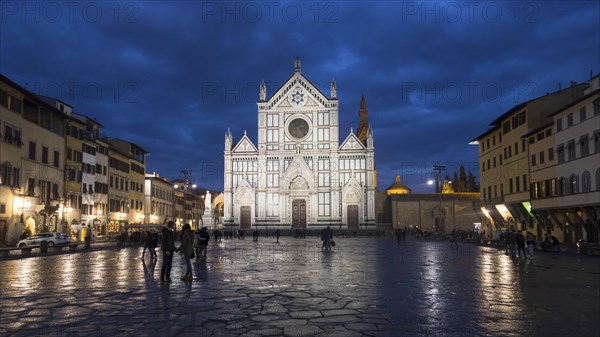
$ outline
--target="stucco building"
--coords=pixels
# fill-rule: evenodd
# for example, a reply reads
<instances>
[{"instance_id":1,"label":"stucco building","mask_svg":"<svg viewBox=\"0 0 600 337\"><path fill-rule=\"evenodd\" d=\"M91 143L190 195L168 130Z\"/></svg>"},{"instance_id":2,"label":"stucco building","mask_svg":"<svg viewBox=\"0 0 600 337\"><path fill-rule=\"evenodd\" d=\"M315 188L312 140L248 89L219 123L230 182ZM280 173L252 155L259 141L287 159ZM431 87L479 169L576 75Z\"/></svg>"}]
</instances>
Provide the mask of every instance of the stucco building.
<instances>
[{"instance_id":1,"label":"stucco building","mask_svg":"<svg viewBox=\"0 0 600 337\"><path fill-rule=\"evenodd\" d=\"M600 76L592 78L582 97L556 109L547 111L550 121L526 135L529 148L529 162L531 173L531 210L540 224L539 232L550 233L565 242L575 242L579 239L595 242L599 241L600 197Z\"/></svg>"}]
</instances>

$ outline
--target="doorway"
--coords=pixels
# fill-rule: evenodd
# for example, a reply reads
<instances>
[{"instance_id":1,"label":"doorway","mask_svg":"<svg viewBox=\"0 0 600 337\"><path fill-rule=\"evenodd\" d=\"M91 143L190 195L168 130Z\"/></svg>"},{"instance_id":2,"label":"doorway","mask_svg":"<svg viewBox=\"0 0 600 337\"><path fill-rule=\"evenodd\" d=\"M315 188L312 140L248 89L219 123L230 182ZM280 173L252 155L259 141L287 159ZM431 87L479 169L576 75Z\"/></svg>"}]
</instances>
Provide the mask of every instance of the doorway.
<instances>
[{"instance_id":1,"label":"doorway","mask_svg":"<svg viewBox=\"0 0 600 337\"><path fill-rule=\"evenodd\" d=\"M347 223L348 228L355 229L357 229L359 225L358 216L358 205L348 205L347 208L347 217L348 225Z\"/></svg>"},{"instance_id":2,"label":"doorway","mask_svg":"<svg viewBox=\"0 0 600 337\"><path fill-rule=\"evenodd\" d=\"M292 201L292 228L306 228L306 201L302 199L297 199Z\"/></svg>"},{"instance_id":3,"label":"doorway","mask_svg":"<svg viewBox=\"0 0 600 337\"><path fill-rule=\"evenodd\" d=\"M241 229L250 229L251 227L251 207L249 206L241 206L240 209L240 225Z\"/></svg>"}]
</instances>

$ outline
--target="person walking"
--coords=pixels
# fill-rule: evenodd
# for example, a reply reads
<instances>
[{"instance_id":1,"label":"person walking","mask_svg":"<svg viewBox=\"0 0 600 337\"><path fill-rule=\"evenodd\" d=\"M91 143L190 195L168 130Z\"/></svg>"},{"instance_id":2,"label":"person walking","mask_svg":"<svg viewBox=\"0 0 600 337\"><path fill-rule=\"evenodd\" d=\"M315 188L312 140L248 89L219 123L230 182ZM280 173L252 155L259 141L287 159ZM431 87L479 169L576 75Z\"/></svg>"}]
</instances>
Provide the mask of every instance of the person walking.
<instances>
[{"instance_id":1,"label":"person walking","mask_svg":"<svg viewBox=\"0 0 600 337\"><path fill-rule=\"evenodd\" d=\"M399 228L397 228L395 232L396 240L397 238L397 242L399 245L402 238L402 236L401 229Z\"/></svg>"},{"instance_id":2,"label":"person walking","mask_svg":"<svg viewBox=\"0 0 600 337\"><path fill-rule=\"evenodd\" d=\"M519 258L520 260L521 256L522 256L526 258L525 244L525 238L522 233L522 231L518 231L516 238L517 250Z\"/></svg>"},{"instance_id":3,"label":"person walking","mask_svg":"<svg viewBox=\"0 0 600 337\"><path fill-rule=\"evenodd\" d=\"M145 236L143 240L144 242L143 255L142 253L141 259L144 259L146 250L150 250L150 233L151 232L147 231L145 232ZM152 256L152 253L149 254Z\"/></svg>"},{"instance_id":4,"label":"person walking","mask_svg":"<svg viewBox=\"0 0 600 337\"><path fill-rule=\"evenodd\" d=\"M194 249L193 245L194 241L194 234L189 224L184 224L182 231L181 240L181 244L178 250L180 251L183 256L185 262L187 267L185 275L180 280L187 281L192 281L192 272L191 259L194 253Z\"/></svg>"},{"instance_id":5,"label":"person walking","mask_svg":"<svg viewBox=\"0 0 600 337\"><path fill-rule=\"evenodd\" d=\"M260 230L256 229L253 232L253 241L258 241L259 237L259 231Z\"/></svg>"},{"instance_id":6,"label":"person walking","mask_svg":"<svg viewBox=\"0 0 600 337\"><path fill-rule=\"evenodd\" d=\"M277 242L276 240L276 242L279 243L280 231L279 229L276 229L275 234Z\"/></svg>"},{"instance_id":7,"label":"person walking","mask_svg":"<svg viewBox=\"0 0 600 337\"><path fill-rule=\"evenodd\" d=\"M199 240L199 250L198 257L204 259L206 259L206 255L208 243L210 239L210 235L206 227L202 227L198 236Z\"/></svg>"},{"instance_id":8,"label":"person walking","mask_svg":"<svg viewBox=\"0 0 600 337\"><path fill-rule=\"evenodd\" d=\"M176 250L174 242L174 236L173 232L174 222L170 220L167 224L167 228L163 228L162 231L161 250L163 253L163 257L161 269L161 274L160 279L161 283L166 282L172 282L170 276L172 264L173 255Z\"/></svg>"},{"instance_id":9,"label":"person walking","mask_svg":"<svg viewBox=\"0 0 600 337\"><path fill-rule=\"evenodd\" d=\"M526 235L526 239L527 247L528 254L530 259L533 259L534 255L535 243L535 239L534 235L530 232L528 231Z\"/></svg>"},{"instance_id":10,"label":"person walking","mask_svg":"<svg viewBox=\"0 0 600 337\"><path fill-rule=\"evenodd\" d=\"M151 260L155 259L157 258L157 254L155 250L157 246L158 242L158 232L157 234L154 230L153 232L150 232L149 237L148 246L149 244L149 251L151 256Z\"/></svg>"},{"instance_id":11,"label":"person walking","mask_svg":"<svg viewBox=\"0 0 600 337\"><path fill-rule=\"evenodd\" d=\"M196 260L198 260L199 259L201 254L200 250L200 246L199 242L201 230L199 227L194 233L194 240L193 245L195 252Z\"/></svg>"},{"instance_id":12,"label":"person walking","mask_svg":"<svg viewBox=\"0 0 600 337\"><path fill-rule=\"evenodd\" d=\"M322 250L329 251L331 250L331 241L333 237L333 232L329 225L326 228L322 230L321 235L321 240L323 241L322 246Z\"/></svg>"}]
</instances>

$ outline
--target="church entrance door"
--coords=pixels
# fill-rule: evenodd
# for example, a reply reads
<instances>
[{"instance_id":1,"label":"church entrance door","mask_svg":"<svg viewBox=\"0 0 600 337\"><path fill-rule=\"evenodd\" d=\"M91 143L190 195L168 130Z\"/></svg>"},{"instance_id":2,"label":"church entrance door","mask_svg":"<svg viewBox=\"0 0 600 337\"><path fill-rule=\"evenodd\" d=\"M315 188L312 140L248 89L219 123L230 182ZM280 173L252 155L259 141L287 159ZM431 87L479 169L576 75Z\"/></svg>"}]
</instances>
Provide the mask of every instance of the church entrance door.
<instances>
[{"instance_id":1,"label":"church entrance door","mask_svg":"<svg viewBox=\"0 0 600 337\"><path fill-rule=\"evenodd\" d=\"M292 201L292 228L306 228L306 201L302 199L297 199Z\"/></svg>"},{"instance_id":2,"label":"church entrance door","mask_svg":"<svg viewBox=\"0 0 600 337\"><path fill-rule=\"evenodd\" d=\"M358 205L349 205L348 204L347 209L348 228L357 229L359 224L358 223Z\"/></svg>"},{"instance_id":3,"label":"church entrance door","mask_svg":"<svg viewBox=\"0 0 600 337\"><path fill-rule=\"evenodd\" d=\"M250 229L251 227L251 207L249 206L241 206L240 209L240 225L241 229Z\"/></svg>"}]
</instances>

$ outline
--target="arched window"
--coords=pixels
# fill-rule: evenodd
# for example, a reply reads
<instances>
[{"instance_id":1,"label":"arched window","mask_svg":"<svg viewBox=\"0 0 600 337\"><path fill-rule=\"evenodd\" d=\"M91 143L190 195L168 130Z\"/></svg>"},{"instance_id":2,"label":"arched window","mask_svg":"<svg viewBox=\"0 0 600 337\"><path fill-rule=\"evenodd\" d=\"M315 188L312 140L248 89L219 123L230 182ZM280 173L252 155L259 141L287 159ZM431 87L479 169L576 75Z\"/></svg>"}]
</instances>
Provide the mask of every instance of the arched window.
<instances>
[{"instance_id":1,"label":"arched window","mask_svg":"<svg viewBox=\"0 0 600 337\"><path fill-rule=\"evenodd\" d=\"M569 179L569 190L570 188L569 194L574 194L579 193L579 187L578 180L578 176L574 174L572 174Z\"/></svg>"},{"instance_id":2,"label":"arched window","mask_svg":"<svg viewBox=\"0 0 600 337\"><path fill-rule=\"evenodd\" d=\"M584 171L582 174L582 181L581 186L582 192L587 193L585 192L590 192L591 188L591 176L589 172L588 171Z\"/></svg>"},{"instance_id":3,"label":"arched window","mask_svg":"<svg viewBox=\"0 0 600 337\"><path fill-rule=\"evenodd\" d=\"M593 103L594 107L594 115L596 115L600 114L600 99L596 99Z\"/></svg>"},{"instance_id":4,"label":"arched window","mask_svg":"<svg viewBox=\"0 0 600 337\"><path fill-rule=\"evenodd\" d=\"M561 196L567 194L567 189L566 178L564 177L562 177L558 179L557 194L559 196Z\"/></svg>"}]
</instances>

